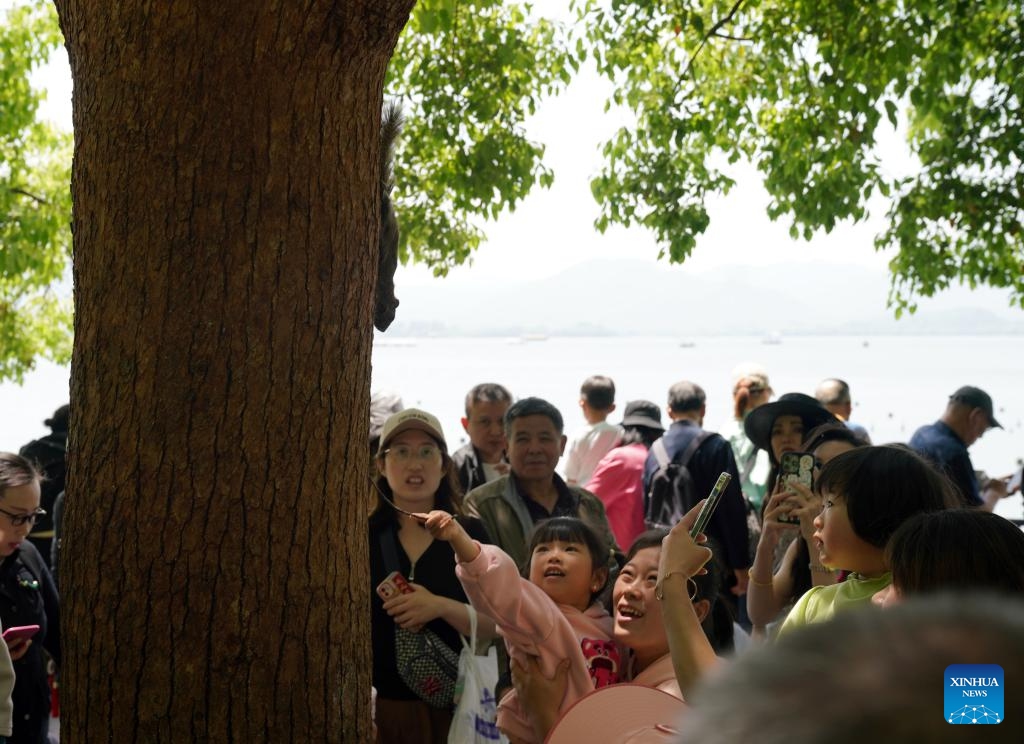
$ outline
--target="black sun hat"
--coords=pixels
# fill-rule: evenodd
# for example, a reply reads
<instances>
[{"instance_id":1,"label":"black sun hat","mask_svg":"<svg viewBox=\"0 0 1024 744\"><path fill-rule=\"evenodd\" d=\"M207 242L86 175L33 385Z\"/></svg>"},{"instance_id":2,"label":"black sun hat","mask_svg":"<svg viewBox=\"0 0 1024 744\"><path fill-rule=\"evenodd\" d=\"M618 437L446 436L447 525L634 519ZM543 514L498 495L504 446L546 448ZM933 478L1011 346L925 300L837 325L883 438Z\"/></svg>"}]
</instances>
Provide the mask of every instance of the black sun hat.
<instances>
[{"instance_id":1,"label":"black sun hat","mask_svg":"<svg viewBox=\"0 0 1024 744\"><path fill-rule=\"evenodd\" d=\"M642 426L659 431L664 431L664 427L661 422L661 413L657 404L646 400L635 400L627 403L621 424L625 426L630 425Z\"/></svg>"},{"instance_id":2,"label":"black sun hat","mask_svg":"<svg viewBox=\"0 0 1024 744\"><path fill-rule=\"evenodd\" d=\"M839 419L826 409L813 397L800 393L786 393L775 401L755 408L744 420L744 429L747 436L758 448L766 450L771 456L771 432L775 419L781 415L794 415L800 417L803 422L805 434L818 425L829 423L840 423Z\"/></svg>"}]
</instances>

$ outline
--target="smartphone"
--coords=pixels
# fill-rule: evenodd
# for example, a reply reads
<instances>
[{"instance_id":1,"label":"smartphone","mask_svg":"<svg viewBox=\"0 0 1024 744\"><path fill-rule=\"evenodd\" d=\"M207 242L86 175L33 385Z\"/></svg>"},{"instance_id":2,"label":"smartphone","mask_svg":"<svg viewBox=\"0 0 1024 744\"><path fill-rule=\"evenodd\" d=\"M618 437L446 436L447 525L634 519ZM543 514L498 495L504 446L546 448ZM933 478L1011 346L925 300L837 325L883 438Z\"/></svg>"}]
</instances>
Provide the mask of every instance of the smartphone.
<instances>
[{"instance_id":1,"label":"smartphone","mask_svg":"<svg viewBox=\"0 0 1024 744\"><path fill-rule=\"evenodd\" d=\"M724 471L719 477L700 511L694 524L690 531L690 537L694 539L704 530L721 499L722 494L731 480L731 475Z\"/></svg>"},{"instance_id":2,"label":"smartphone","mask_svg":"<svg viewBox=\"0 0 1024 744\"><path fill-rule=\"evenodd\" d=\"M400 572L394 571L385 578L376 588L377 593L383 600L387 600L399 594L410 593L414 590L409 583Z\"/></svg>"},{"instance_id":3,"label":"smartphone","mask_svg":"<svg viewBox=\"0 0 1024 744\"><path fill-rule=\"evenodd\" d=\"M40 625L23 626L11 627L3 631L2 636L5 642L12 643L23 640L31 639L40 629Z\"/></svg>"},{"instance_id":4,"label":"smartphone","mask_svg":"<svg viewBox=\"0 0 1024 744\"><path fill-rule=\"evenodd\" d=\"M791 482L798 482L810 489L813 488L814 457L811 453L803 452L788 452L782 454L780 461L780 477L785 485ZM782 515L778 521L793 524L799 524L799 518L794 516Z\"/></svg>"}]
</instances>

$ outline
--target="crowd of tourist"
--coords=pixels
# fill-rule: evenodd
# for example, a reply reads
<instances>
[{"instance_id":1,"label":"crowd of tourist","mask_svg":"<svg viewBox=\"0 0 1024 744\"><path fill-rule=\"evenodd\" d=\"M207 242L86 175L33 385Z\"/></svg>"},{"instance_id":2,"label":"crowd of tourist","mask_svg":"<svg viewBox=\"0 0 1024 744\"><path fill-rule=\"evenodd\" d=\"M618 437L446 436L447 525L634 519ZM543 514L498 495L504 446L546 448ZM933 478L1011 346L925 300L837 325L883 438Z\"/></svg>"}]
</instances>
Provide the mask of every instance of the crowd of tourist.
<instances>
[{"instance_id":1,"label":"crowd of tourist","mask_svg":"<svg viewBox=\"0 0 1024 744\"><path fill-rule=\"evenodd\" d=\"M898 732L907 740L944 740L939 725L966 721L964 711L936 721L944 668L954 664L1002 665L1008 678L1024 667L1024 531L992 510L996 503L1020 490L1020 475L990 478L973 470L968 447L998 423L989 394L969 385L952 392L939 419L918 429L907 443L872 444L866 428L851 421L850 387L840 379L825 379L812 395L794 391L776 396L765 370L747 364L735 372L732 415L719 433L705 427L706 395L700 384L685 380L669 385L664 406L648 400L627 401L617 422L614 381L603 375L588 377L579 391L584 428L568 436L562 412L540 397L516 397L500 383L482 383L469 390L461 423L469 442L453 452L435 413L405 407L397 394L377 394L371 401L369 443L373 473L368 520L375 734L381 744L462 741L454 723L461 652L471 637L478 653L490 646L497 662L490 741L853 741ZM0 743L46 744L53 674L61 662L57 573L69 407L63 405L45 422L53 432L13 453L0 453L0 685ZM721 474L730 476L706 524L693 528ZM1020 702L1024 687L1010 685L1005 703ZM1020 731L1021 723L1009 716L1000 731ZM986 721L1010 712L985 710Z\"/></svg>"},{"instance_id":2,"label":"crowd of tourist","mask_svg":"<svg viewBox=\"0 0 1024 744\"><path fill-rule=\"evenodd\" d=\"M671 384L664 407L645 399L626 402L621 421L610 421L616 407L614 381L603 375L586 378L579 401L586 426L569 437L561 411L539 397L515 397L501 384L483 383L468 392L461 421L469 442L450 455L437 417L391 399L387 415L371 415L371 447L379 473L377 506L370 520L372 587L393 570L404 572L413 588L407 599L374 600L376 731L380 742L444 742L454 703L427 700L395 651L395 628L432 629L456 656L462 647L467 604L488 621L485 633L500 649L496 728L507 741L694 741L713 730L717 741L753 740L761 729L788 741L807 740L799 732L828 730L827 722L800 723L786 735L785 722L822 712L844 725L843 739L914 729L903 713L871 709L869 697L886 694L895 681L877 680L877 688L844 679L829 660L852 658L843 634L882 669L899 666L883 652L865 650L874 631L919 668L894 671L892 679L925 680L924 669L940 671L918 689L895 691L912 711L941 707L942 664L1001 664L1018 669L1023 660L1004 658L994 643L963 649L955 632L947 639L919 636L911 625L984 629L989 618L1010 649L1024 642L1024 531L991 511L997 501L1020 489L1010 478L978 479L967 450L996 421L990 396L973 386L953 392L939 421L922 427L908 443L872 444L867 430L851 421L850 388L842 379L826 379L812 395L791 391L776 397L765 371L747 365L735 374L733 420L719 433L705 429L706 395L692 380ZM708 493L722 472L732 477L702 533L689 534ZM817 675L851 695L839 706L818 705L832 690L815 688ZM399 558L389 564L378 548L382 526L393 532ZM969 592L979 599L968 613L946 594ZM796 458L808 466L807 478L797 478L785 466ZM874 712L859 718L850 711L862 703ZM920 721L920 732L933 732L936 721Z\"/></svg>"}]
</instances>

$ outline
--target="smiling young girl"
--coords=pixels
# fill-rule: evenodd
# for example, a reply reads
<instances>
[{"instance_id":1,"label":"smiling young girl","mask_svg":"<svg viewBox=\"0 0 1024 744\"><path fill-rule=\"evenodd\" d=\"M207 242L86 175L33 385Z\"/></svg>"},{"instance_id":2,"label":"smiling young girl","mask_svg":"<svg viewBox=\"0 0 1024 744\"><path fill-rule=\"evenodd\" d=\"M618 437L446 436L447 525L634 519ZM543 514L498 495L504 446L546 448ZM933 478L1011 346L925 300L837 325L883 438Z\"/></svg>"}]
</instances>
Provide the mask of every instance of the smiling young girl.
<instances>
[{"instance_id":1,"label":"smiling young girl","mask_svg":"<svg viewBox=\"0 0 1024 744\"><path fill-rule=\"evenodd\" d=\"M885 544L900 525L916 514L941 510L957 505L949 481L919 456L903 445L858 448L837 456L822 468L816 487L823 500L822 512L814 520L813 542L821 564L833 569L844 569L854 572L840 584L813 587L800 598L787 617L780 632L787 632L796 627L829 619L837 612L870 602L871 596L892 582L885 560Z\"/></svg>"},{"instance_id":2,"label":"smiling young girl","mask_svg":"<svg viewBox=\"0 0 1024 744\"><path fill-rule=\"evenodd\" d=\"M437 539L451 542L458 561L457 574L474 608L494 619L505 640L511 657L522 664L529 657L539 657L542 672L550 677L563 659L570 659L568 686L559 710L563 711L593 689L617 682L621 672L620 651L612 639L612 618L596 600L608 581L607 549L587 524L575 518L557 517L539 523L530 542L529 580L522 578L511 558L499 548L474 541L450 515L442 511L432 511L426 518L426 527ZM520 706L514 690L502 699L498 714L498 726L514 742L537 742L542 741Z\"/></svg>"}]
</instances>

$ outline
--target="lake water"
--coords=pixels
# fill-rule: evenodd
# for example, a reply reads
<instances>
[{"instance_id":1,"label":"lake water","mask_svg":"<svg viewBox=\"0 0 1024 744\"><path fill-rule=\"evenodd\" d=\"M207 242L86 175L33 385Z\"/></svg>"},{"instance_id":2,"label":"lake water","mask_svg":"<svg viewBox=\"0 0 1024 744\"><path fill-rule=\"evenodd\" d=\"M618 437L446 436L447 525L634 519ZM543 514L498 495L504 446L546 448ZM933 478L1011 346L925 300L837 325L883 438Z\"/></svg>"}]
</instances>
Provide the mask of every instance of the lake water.
<instances>
[{"instance_id":1,"label":"lake water","mask_svg":"<svg viewBox=\"0 0 1024 744\"><path fill-rule=\"evenodd\" d=\"M793 391L812 392L822 378L836 376L849 381L854 399L854 419L867 427L876 443L906 441L917 427L939 417L949 394L963 384L977 385L991 394L1004 430L993 429L970 449L975 467L993 474L1008 474L1024 454L1024 344L1019 337L786 337L778 345L766 345L761 338L691 336L678 338L615 337L532 340L496 338L395 338L379 337L374 350L372 390L391 389L400 393L406 406L418 406L438 415L453 448L466 439L459 422L467 389L482 381L503 383L517 397L535 395L548 399L562 411L568 434L584 424L577 402L580 383L591 374L606 374L616 381L619 410L610 417L617 422L626 401L642 397L663 405L671 382L689 378L704 387L708 397L706 425L713 430L731 416L731 371L739 362L754 361L766 367L776 394ZM9 383L0 386L0 448L11 450L46 432L41 422L67 397L68 369L45 363L19 387ZM1001 503L999 512L1020 518L1022 513L1020 496Z\"/></svg>"},{"instance_id":2,"label":"lake water","mask_svg":"<svg viewBox=\"0 0 1024 744\"><path fill-rule=\"evenodd\" d=\"M552 338L541 341L487 338L378 339L373 358L373 390L390 388L400 393L406 406L422 407L440 418L451 446L466 441L459 422L467 390L482 381L503 383L517 397L536 395L552 401L564 415L568 434L585 424L577 404L580 384L590 374L606 374L615 380L619 410L610 417L617 422L626 401L643 397L664 406L669 385L687 378L703 386L708 397L705 426L715 429L732 416L732 369L741 362L754 361L767 368L775 394L796 391L812 394L820 379L836 376L849 382L854 400L854 420L866 426L876 443L905 442L918 426L938 419L950 394L963 384L977 385L991 394L1004 430L992 429L970 449L974 466L993 474L1008 474L1024 453L1024 345L1020 337L786 337L778 345L767 345L762 338L692 336L683 338ZM1001 503L999 512L1020 518L1022 511L1020 496Z\"/></svg>"}]
</instances>

